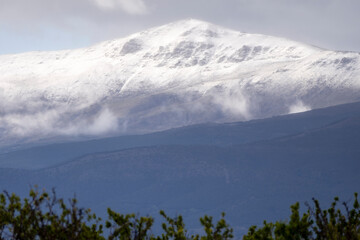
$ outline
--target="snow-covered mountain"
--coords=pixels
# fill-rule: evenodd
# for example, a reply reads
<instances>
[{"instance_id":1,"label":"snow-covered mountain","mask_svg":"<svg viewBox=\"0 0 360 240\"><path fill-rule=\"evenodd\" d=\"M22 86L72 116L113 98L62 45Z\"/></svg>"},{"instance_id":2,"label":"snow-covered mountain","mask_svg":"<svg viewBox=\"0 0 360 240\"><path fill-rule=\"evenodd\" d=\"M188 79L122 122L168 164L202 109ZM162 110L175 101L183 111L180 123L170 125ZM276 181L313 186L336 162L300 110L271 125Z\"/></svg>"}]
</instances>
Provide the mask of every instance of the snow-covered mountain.
<instances>
[{"instance_id":1,"label":"snow-covered mountain","mask_svg":"<svg viewBox=\"0 0 360 240\"><path fill-rule=\"evenodd\" d=\"M360 100L360 54L352 52L334 52L288 40L264 35L243 33L227 29L197 20L190 19L172 23L131 35L125 38L108 41L84 49L48 52L33 52L21 54L0 56L0 147L21 141L30 142L58 137L114 135L141 132L150 132L175 127L204 122L222 122L239 121L285 114Z\"/></svg>"}]
</instances>

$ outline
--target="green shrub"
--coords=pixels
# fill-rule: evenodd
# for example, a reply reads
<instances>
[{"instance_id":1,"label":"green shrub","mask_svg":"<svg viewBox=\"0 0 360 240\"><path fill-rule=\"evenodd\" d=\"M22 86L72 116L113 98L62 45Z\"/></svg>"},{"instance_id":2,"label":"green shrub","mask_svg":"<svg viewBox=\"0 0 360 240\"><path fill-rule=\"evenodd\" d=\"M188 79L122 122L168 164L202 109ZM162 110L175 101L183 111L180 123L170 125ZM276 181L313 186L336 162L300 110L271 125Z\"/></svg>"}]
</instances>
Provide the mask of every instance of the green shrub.
<instances>
[{"instance_id":1,"label":"green shrub","mask_svg":"<svg viewBox=\"0 0 360 240\"><path fill-rule=\"evenodd\" d=\"M299 202L291 206L291 214L289 222L279 221L272 223L267 223L266 220L261 228L254 226L251 227L248 232L243 238L243 240L306 240L310 239L319 240L356 240L360 239L360 211L357 192L355 193L352 208L350 208L348 203L342 202L343 208L338 207L339 199L338 197L335 198L329 209L323 211L317 199L313 199L313 206L307 203L308 210L300 218L299 207Z\"/></svg>"},{"instance_id":2,"label":"green shrub","mask_svg":"<svg viewBox=\"0 0 360 240\"><path fill-rule=\"evenodd\" d=\"M113 240L117 239L122 240L166 240L170 239L179 240L195 239L200 240L232 239L232 230L226 222L223 214L221 219L214 225L212 218L205 215L200 221L204 228L206 235L202 236L198 235L190 235L186 229L181 215L174 218L167 216L164 211L160 211L160 215L164 217L165 221L162 225L164 233L158 236L152 235L151 230L155 219L151 217L138 217L134 214L119 214L108 208L108 219L105 223L105 227L110 231L105 239L103 229L102 220L95 215L91 213L91 209L78 208L76 198L70 199L67 204L63 199L57 197L54 189L51 194L44 191L41 192L36 188L30 191L29 197L22 200L19 196L5 192L0 195L0 240L6 239L25 240L58 240L106 239Z\"/></svg>"},{"instance_id":3,"label":"green shrub","mask_svg":"<svg viewBox=\"0 0 360 240\"><path fill-rule=\"evenodd\" d=\"M54 190L50 194L45 191L40 191L36 188L30 191L28 198L21 199L18 195L6 193L0 194L0 240L10 239L19 240L62 240L103 239L116 240L225 240L234 238L232 229L226 221L224 212L220 220L214 223L212 217L206 215L199 219L204 231L203 235L189 233L181 215L171 218L163 211L159 211L164 220L162 226L163 233L156 236L151 232L154 222L154 217L140 217L133 214L123 215L108 208L108 219L104 222L108 233L104 234L102 220L92 213L90 209L78 208L76 198L71 199L67 202L57 197ZM269 223L265 221L261 227L251 226L242 240L360 240L360 208L357 193L351 207L345 201L339 208L339 198L335 198L329 209L323 210L317 200L313 198L313 205L307 204L307 211L301 215L299 203L292 205L289 221L278 221L274 223Z\"/></svg>"}]
</instances>

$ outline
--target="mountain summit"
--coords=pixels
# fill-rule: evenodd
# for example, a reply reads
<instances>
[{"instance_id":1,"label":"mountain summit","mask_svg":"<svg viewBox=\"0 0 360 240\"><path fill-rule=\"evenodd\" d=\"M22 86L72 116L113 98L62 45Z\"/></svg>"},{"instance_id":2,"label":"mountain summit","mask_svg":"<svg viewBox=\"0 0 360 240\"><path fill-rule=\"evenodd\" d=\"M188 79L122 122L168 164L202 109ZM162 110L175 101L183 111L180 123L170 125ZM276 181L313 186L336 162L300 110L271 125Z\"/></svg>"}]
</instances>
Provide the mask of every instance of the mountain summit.
<instances>
[{"instance_id":1,"label":"mountain summit","mask_svg":"<svg viewBox=\"0 0 360 240\"><path fill-rule=\"evenodd\" d=\"M32 52L20 54L0 56L0 145L4 146L21 141L34 142L39 140L78 136L96 136L148 132L203 122L221 122L240 121L291 113L356 101L360 99L360 53L329 51L285 39L257 34L242 33L194 19L187 19L137 33L124 38L108 41L84 49L48 52Z\"/></svg>"}]
</instances>

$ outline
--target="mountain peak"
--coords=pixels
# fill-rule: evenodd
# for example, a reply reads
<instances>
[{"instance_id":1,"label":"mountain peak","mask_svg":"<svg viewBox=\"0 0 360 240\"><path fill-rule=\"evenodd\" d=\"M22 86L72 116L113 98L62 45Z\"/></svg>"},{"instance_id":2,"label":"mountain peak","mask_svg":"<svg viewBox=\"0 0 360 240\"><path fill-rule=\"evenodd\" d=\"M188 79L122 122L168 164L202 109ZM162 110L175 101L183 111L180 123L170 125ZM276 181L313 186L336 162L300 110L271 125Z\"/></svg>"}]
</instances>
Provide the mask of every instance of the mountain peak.
<instances>
[{"instance_id":1,"label":"mountain peak","mask_svg":"<svg viewBox=\"0 0 360 240\"><path fill-rule=\"evenodd\" d=\"M226 122L261 118L298 111L358 100L360 63L359 54L324 51L296 42L280 38L257 34L249 34L231 30L203 21L189 18L146 30L123 38L105 42L88 48L65 51L18 54L0 57L0 143L27 137L39 136L39 140L48 136L73 136L128 133L153 131L202 122Z\"/></svg>"},{"instance_id":2,"label":"mountain peak","mask_svg":"<svg viewBox=\"0 0 360 240\"><path fill-rule=\"evenodd\" d=\"M166 24L161 26L152 28L139 33L137 33L129 37L134 38L145 37L146 39L154 37L156 38L159 37L163 40L168 40L171 42L181 39L188 38L194 38L199 40L209 38L217 37L223 33L230 31L234 32L236 31L229 30L208 22L192 18L184 19Z\"/></svg>"}]
</instances>

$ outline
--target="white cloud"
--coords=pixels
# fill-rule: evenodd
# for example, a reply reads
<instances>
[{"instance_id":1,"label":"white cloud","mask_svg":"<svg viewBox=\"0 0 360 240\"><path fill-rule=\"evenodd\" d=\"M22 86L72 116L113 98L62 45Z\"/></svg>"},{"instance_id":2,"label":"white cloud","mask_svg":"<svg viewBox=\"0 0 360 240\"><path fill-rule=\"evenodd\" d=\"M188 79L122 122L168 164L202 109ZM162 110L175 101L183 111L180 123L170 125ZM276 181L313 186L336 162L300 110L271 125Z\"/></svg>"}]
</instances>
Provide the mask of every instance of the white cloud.
<instances>
[{"instance_id":1,"label":"white cloud","mask_svg":"<svg viewBox=\"0 0 360 240\"><path fill-rule=\"evenodd\" d=\"M92 0L95 5L104 10L112 10L121 9L129 14L134 15L138 15L145 14L148 12L147 8L145 4L142 0Z\"/></svg>"},{"instance_id":2,"label":"white cloud","mask_svg":"<svg viewBox=\"0 0 360 240\"><path fill-rule=\"evenodd\" d=\"M0 129L6 129L8 137L23 138L42 138L50 136L79 136L83 135L96 136L117 133L119 126L117 116L106 107L94 115L85 115L78 118L63 119L64 116L69 115L68 109L56 109L34 113L26 113L6 114L0 118ZM5 136L1 136L0 140Z\"/></svg>"},{"instance_id":3,"label":"white cloud","mask_svg":"<svg viewBox=\"0 0 360 240\"><path fill-rule=\"evenodd\" d=\"M239 89L235 90L236 86L229 88L224 88L220 90L213 95L213 102L219 106L221 106L221 110L226 114L229 116L235 117L237 119L245 119L247 120L252 118L249 107L249 103L247 99L244 95Z\"/></svg>"},{"instance_id":4,"label":"white cloud","mask_svg":"<svg viewBox=\"0 0 360 240\"><path fill-rule=\"evenodd\" d=\"M116 0L93 0L96 6L97 6L102 9L107 10L111 10L115 8L116 8Z\"/></svg>"},{"instance_id":5,"label":"white cloud","mask_svg":"<svg viewBox=\"0 0 360 240\"><path fill-rule=\"evenodd\" d=\"M109 109L105 108L93 122L88 126L87 127L84 132L85 134L96 135L100 135L105 133L116 132L118 127L117 120L117 118Z\"/></svg>"},{"instance_id":6,"label":"white cloud","mask_svg":"<svg viewBox=\"0 0 360 240\"><path fill-rule=\"evenodd\" d=\"M90 121L87 118L81 119L77 122L69 125L65 128L59 130L60 134L72 136L71 135L79 136L77 135L94 135L94 136L112 133L117 132L118 128L117 117L107 108L105 108L100 112Z\"/></svg>"},{"instance_id":7,"label":"white cloud","mask_svg":"<svg viewBox=\"0 0 360 240\"><path fill-rule=\"evenodd\" d=\"M45 112L40 112L32 114L19 114L21 113L13 114L8 114L4 116L0 119L0 127L7 128L11 136L13 135L19 137L27 137L31 135L46 135L52 132L58 118L59 118L59 114L53 110Z\"/></svg>"},{"instance_id":8,"label":"white cloud","mask_svg":"<svg viewBox=\"0 0 360 240\"><path fill-rule=\"evenodd\" d=\"M119 0L119 4L121 5L124 10L130 14L144 14L148 12L148 11L145 4L142 0Z\"/></svg>"},{"instance_id":9,"label":"white cloud","mask_svg":"<svg viewBox=\"0 0 360 240\"><path fill-rule=\"evenodd\" d=\"M289 109L289 114L298 113L307 111L311 110L310 106L305 105L302 101L298 100L295 104L291 105Z\"/></svg>"}]
</instances>

